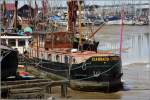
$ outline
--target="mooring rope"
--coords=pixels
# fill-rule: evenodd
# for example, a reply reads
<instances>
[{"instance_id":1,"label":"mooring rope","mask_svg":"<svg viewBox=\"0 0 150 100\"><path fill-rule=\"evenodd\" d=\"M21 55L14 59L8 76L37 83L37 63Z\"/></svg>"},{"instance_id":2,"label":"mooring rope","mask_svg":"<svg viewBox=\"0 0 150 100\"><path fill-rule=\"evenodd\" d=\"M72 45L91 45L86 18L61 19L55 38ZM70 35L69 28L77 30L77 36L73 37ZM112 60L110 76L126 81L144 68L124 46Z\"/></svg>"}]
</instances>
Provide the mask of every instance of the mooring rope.
<instances>
[{"instance_id":1,"label":"mooring rope","mask_svg":"<svg viewBox=\"0 0 150 100\"><path fill-rule=\"evenodd\" d=\"M83 62L84 63L80 66L76 68L71 69L71 70L75 70L81 68L83 69L81 70L87 70L83 68L86 64L89 64L85 62L87 61Z\"/></svg>"},{"instance_id":2,"label":"mooring rope","mask_svg":"<svg viewBox=\"0 0 150 100\"><path fill-rule=\"evenodd\" d=\"M116 65L120 64L120 60L119 62L115 64L110 68L107 70L100 73L96 75L90 76L85 78L79 79L73 79L76 80L82 80L89 79L95 77L99 77L99 76L104 74L108 72L113 69Z\"/></svg>"},{"instance_id":3,"label":"mooring rope","mask_svg":"<svg viewBox=\"0 0 150 100\"><path fill-rule=\"evenodd\" d=\"M60 71L58 72L63 71L69 71L64 69L65 70L57 70L50 68L44 67L40 65L37 65L41 68L42 68L50 70L57 72Z\"/></svg>"},{"instance_id":4,"label":"mooring rope","mask_svg":"<svg viewBox=\"0 0 150 100\"><path fill-rule=\"evenodd\" d=\"M10 51L5 52L6 54L2 57L4 58L12 52L11 49Z\"/></svg>"}]
</instances>

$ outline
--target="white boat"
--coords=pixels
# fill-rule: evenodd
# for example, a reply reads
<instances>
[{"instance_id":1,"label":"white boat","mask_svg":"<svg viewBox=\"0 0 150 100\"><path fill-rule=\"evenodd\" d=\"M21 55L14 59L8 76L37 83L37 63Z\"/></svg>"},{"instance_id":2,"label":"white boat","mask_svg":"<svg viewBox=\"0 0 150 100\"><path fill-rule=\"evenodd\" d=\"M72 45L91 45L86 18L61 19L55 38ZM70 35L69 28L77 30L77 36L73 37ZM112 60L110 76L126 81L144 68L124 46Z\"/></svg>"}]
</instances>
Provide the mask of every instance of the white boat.
<instances>
[{"instance_id":1,"label":"white boat","mask_svg":"<svg viewBox=\"0 0 150 100\"><path fill-rule=\"evenodd\" d=\"M137 21L136 20L135 25L143 25L145 23L142 21Z\"/></svg>"},{"instance_id":2,"label":"white boat","mask_svg":"<svg viewBox=\"0 0 150 100\"><path fill-rule=\"evenodd\" d=\"M29 49L28 48L30 39L31 39L31 36L18 36L20 35L16 36L18 35L14 36L3 35L2 37L1 35L1 40L4 44L9 46L13 48L18 50L21 55L25 50Z\"/></svg>"},{"instance_id":3,"label":"white boat","mask_svg":"<svg viewBox=\"0 0 150 100\"><path fill-rule=\"evenodd\" d=\"M122 23L121 19L119 20L115 20L106 22L107 25L121 25ZM125 20L123 21L124 25L134 25L136 23L132 20Z\"/></svg>"}]
</instances>

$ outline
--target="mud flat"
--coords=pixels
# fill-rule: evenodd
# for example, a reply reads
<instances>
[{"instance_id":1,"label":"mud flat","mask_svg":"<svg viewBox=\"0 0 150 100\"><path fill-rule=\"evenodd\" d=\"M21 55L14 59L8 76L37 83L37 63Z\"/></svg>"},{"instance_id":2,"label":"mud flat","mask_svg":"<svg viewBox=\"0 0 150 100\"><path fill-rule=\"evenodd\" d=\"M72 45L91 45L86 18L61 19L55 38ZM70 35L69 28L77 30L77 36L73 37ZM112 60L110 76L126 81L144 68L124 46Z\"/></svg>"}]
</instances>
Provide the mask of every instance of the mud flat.
<instances>
[{"instance_id":1,"label":"mud flat","mask_svg":"<svg viewBox=\"0 0 150 100\"><path fill-rule=\"evenodd\" d=\"M123 67L124 76L123 77L124 85L124 89L121 91L113 93L107 93L95 92L91 92L75 91L68 88L67 98L63 98L58 94L60 91L59 87L53 87L52 90L52 94L51 92L52 97L56 100L89 100L97 99L98 100L117 100L150 100L150 68L150 64L144 63L134 63L136 64L132 64L124 66Z\"/></svg>"}]
</instances>

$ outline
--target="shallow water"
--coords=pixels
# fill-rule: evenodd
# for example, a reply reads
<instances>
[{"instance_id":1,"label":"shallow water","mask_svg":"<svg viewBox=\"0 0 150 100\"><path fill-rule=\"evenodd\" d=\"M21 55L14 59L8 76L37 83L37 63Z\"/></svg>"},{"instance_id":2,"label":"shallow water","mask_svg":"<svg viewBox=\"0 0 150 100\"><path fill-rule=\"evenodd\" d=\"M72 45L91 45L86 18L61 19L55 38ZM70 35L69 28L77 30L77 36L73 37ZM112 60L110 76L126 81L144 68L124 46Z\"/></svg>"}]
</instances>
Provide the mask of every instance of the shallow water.
<instances>
[{"instance_id":1,"label":"shallow water","mask_svg":"<svg viewBox=\"0 0 150 100\"><path fill-rule=\"evenodd\" d=\"M134 100L150 100L150 68L148 64L130 64L132 65L124 66L123 65L123 70L124 76L123 74L124 85L124 89L118 92L112 93L107 93L95 92L91 92L75 91L68 88L68 91L67 98L61 98L60 93L60 87L53 87L52 90L52 97L53 97L57 100L63 100L61 99L68 100L94 100L92 99L101 100Z\"/></svg>"},{"instance_id":2,"label":"shallow water","mask_svg":"<svg viewBox=\"0 0 150 100\"><path fill-rule=\"evenodd\" d=\"M142 63L146 63L150 62L150 26L124 26L123 39L123 45L122 43L123 48L122 55L122 61L123 65L130 64L138 62ZM96 34L95 39L100 42L98 49L101 50L110 50L114 49L113 52L118 54L119 53L120 45L120 26L105 26L102 30L102 32L100 29L99 33ZM116 50L117 49L119 50Z\"/></svg>"}]
</instances>

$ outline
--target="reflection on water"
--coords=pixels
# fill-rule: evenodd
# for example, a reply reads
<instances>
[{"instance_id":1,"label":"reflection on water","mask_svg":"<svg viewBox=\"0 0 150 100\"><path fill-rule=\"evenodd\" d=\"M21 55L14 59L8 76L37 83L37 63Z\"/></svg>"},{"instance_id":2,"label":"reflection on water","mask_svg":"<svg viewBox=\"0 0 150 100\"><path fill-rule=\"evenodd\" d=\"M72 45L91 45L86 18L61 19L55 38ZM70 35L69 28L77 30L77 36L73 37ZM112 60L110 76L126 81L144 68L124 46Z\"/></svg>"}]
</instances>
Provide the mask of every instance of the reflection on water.
<instances>
[{"instance_id":1,"label":"reflection on water","mask_svg":"<svg viewBox=\"0 0 150 100\"><path fill-rule=\"evenodd\" d=\"M136 99L141 100L150 100L150 95L149 97L150 93L150 67L147 66L150 66L150 64L138 63L134 64L132 64L124 66L123 67L123 71L124 75L123 76L123 80L125 80L124 88L128 91L120 91L122 92L122 96L121 100L129 100L127 99L138 100Z\"/></svg>"},{"instance_id":2,"label":"reflection on water","mask_svg":"<svg viewBox=\"0 0 150 100\"><path fill-rule=\"evenodd\" d=\"M127 52L123 52L122 58L123 64L127 64L138 63L148 63L150 60L150 40L149 42L150 38L150 34L148 33L144 33L146 34L140 34L136 35L138 34L132 34L126 41L125 39L123 44L125 49L127 46L128 48Z\"/></svg>"},{"instance_id":3,"label":"reflection on water","mask_svg":"<svg viewBox=\"0 0 150 100\"><path fill-rule=\"evenodd\" d=\"M123 65L135 63L146 63L150 62L150 33L139 33L141 34L135 33L124 33L123 40L123 46L122 57L122 61ZM119 39L119 35L113 35L111 34L107 35L109 34L105 35L103 34L98 36L100 37L99 40L100 42L98 48L100 50L111 50L115 53L119 54L120 43Z\"/></svg>"}]
</instances>

